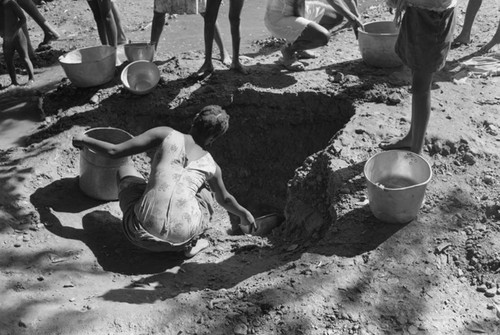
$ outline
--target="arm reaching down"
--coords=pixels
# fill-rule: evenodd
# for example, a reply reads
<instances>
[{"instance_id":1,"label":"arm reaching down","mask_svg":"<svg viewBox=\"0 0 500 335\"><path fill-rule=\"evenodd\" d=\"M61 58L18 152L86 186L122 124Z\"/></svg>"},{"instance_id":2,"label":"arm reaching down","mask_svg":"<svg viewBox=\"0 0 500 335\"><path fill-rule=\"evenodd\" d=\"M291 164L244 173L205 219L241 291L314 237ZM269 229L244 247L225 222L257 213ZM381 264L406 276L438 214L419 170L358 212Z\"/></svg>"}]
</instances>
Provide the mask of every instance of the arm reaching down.
<instances>
[{"instance_id":1,"label":"arm reaching down","mask_svg":"<svg viewBox=\"0 0 500 335\"><path fill-rule=\"evenodd\" d=\"M211 189L215 194L215 198L218 203L224 208L228 211L240 218L240 225L245 226L252 226L256 230L257 228L254 217L247 209L240 205L234 197L229 193L225 187L222 177L222 173L220 168L216 163L216 171L213 177L208 180Z\"/></svg>"}]
</instances>

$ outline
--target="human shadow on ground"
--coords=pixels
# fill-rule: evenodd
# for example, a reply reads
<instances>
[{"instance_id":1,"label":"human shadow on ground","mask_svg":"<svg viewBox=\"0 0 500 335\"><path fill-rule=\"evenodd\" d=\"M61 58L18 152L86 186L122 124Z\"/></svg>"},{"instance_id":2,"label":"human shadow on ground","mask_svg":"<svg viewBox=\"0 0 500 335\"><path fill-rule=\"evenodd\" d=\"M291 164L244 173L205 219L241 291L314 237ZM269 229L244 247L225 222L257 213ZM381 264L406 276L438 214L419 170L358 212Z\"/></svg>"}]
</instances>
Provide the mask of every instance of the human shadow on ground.
<instances>
[{"instance_id":1,"label":"human shadow on ground","mask_svg":"<svg viewBox=\"0 0 500 335\"><path fill-rule=\"evenodd\" d=\"M147 274L161 272L180 264L184 261L178 253L153 253L145 251L131 244L126 238L122 230L121 220L107 211L101 210L91 210L103 204L103 202L92 199L83 194L78 187L78 178L65 178L53 182L47 186L39 189L31 195L30 200L38 212L41 220L48 231L60 237L67 239L79 240L86 244L95 256L98 262L105 271L124 274ZM57 215L68 213L85 213L81 223L72 221L70 225L64 225Z\"/></svg>"}]
</instances>

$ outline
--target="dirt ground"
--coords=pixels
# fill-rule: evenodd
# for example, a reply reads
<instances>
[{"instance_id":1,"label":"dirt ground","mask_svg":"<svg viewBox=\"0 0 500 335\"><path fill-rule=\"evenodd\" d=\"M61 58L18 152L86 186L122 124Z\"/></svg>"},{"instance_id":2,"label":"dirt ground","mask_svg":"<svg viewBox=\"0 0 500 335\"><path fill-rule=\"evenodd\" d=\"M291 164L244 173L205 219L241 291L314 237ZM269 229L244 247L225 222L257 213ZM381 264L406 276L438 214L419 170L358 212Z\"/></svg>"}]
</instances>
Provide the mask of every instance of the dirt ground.
<instances>
[{"instance_id":1,"label":"dirt ground","mask_svg":"<svg viewBox=\"0 0 500 335\"><path fill-rule=\"evenodd\" d=\"M154 60L163 76L157 88L147 96L135 96L124 89L118 77L125 64L120 65L112 82L99 87L78 90L66 79L56 58L73 49L96 44L97 34L85 1L53 0L38 7L64 36L51 50L37 53L35 86L0 90L1 101L26 100L39 117L22 145L0 151L0 334L453 334L500 334L500 232L499 131L500 77L469 77L459 65L491 38L500 18L496 2L485 2L474 25L472 44L451 50L446 68L436 75L432 93L432 115L423 156L431 163L434 175L418 218L404 226L379 222L370 212L362 169L365 161L379 150L377 144L388 135L402 135L409 127L411 100L408 68L377 69L363 63L352 29L339 29L326 47L316 50L319 57L308 61L306 72L290 73L277 64L281 41L271 38L250 41L244 37L242 63L250 69L250 75L236 75L215 59L216 73L201 82L188 77L203 63L203 51L177 52L164 41ZM137 134L153 126L167 124L184 131L199 107L213 103L223 105L231 116L231 130L213 146L213 155L221 166L228 189L257 216L272 213L284 214L286 220L267 237L243 236L234 228L235 220L219 207L206 237L212 244L206 251L188 260L177 255L148 253L131 246L121 232L118 202L100 202L84 196L78 185L80 151L71 146L71 136L94 127L112 126ZM151 8L138 1L121 0L127 34L135 40L148 40ZM382 4L363 2L363 22L393 18ZM134 157L134 163L147 177L150 159L150 153ZM31 37L35 46L43 39L41 31L30 21ZM459 1L457 31L462 25L466 1ZM2 62L0 84L9 82Z\"/></svg>"}]
</instances>

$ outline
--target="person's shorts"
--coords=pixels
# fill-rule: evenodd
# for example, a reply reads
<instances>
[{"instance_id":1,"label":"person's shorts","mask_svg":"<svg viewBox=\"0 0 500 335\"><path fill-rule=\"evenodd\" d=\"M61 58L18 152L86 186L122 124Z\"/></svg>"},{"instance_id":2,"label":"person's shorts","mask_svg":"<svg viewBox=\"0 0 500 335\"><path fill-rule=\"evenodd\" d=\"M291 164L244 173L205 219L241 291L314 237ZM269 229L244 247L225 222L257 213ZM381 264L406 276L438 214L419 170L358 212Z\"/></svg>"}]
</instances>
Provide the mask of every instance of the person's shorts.
<instances>
[{"instance_id":1,"label":"person's shorts","mask_svg":"<svg viewBox=\"0 0 500 335\"><path fill-rule=\"evenodd\" d=\"M289 16L285 15L280 11L274 10L266 11L264 22L267 29L274 37L286 39L288 43L293 43L302 33L309 23L314 22L319 23L325 12L324 6L318 1L307 1L306 4L304 17L298 17L291 15Z\"/></svg>"},{"instance_id":2,"label":"person's shorts","mask_svg":"<svg viewBox=\"0 0 500 335\"><path fill-rule=\"evenodd\" d=\"M123 213L122 226L125 235L131 243L141 248L156 252L174 252L183 251L190 248L196 241L201 233L207 228L213 213L213 194L206 188L202 188L196 195L202 214L202 229L188 241L180 245L175 245L160 239L146 231L142 226L135 214L134 208L136 203L140 200L146 189L146 181L141 178L133 176L128 176L121 180L119 186L119 201L120 207Z\"/></svg>"},{"instance_id":3,"label":"person's shorts","mask_svg":"<svg viewBox=\"0 0 500 335\"><path fill-rule=\"evenodd\" d=\"M404 14L395 47L396 52L406 66L413 70L435 72L443 68L452 42L455 24L455 8L451 8L442 12L437 12L410 6L408 6Z\"/></svg>"},{"instance_id":4,"label":"person's shorts","mask_svg":"<svg viewBox=\"0 0 500 335\"><path fill-rule=\"evenodd\" d=\"M171 0L154 0L154 7L153 11L162 14L170 13L173 14L175 13L171 13L173 5ZM206 10L206 1L208 0L198 0L198 13L204 13Z\"/></svg>"}]
</instances>

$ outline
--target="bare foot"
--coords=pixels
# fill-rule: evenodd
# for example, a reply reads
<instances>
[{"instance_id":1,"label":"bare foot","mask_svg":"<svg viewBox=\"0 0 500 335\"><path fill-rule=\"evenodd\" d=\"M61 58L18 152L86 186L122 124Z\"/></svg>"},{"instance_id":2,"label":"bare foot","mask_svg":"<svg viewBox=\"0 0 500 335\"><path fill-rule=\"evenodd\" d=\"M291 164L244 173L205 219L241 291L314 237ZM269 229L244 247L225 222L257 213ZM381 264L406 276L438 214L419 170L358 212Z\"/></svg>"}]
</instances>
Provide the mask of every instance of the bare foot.
<instances>
[{"instance_id":1,"label":"bare foot","mask_svg":"<svg viewBox=\"0 0 500 335\"><path fill-rule=\"evenodd\" d=\"M41 45L49 44L53 41L57 40L61 37L60 36L58 33L54 32L49 32L45 34L44 39L40 44Z\"/></svg>"},{"instance_id":2,"label":"bare foot","mask_svg":"<svg viewBox=\"0 0 500 335\"><path fill-rule=\"evenodd\" d=\"M458 35L453 41L451 46L453 47L451 48L456 48L461 46L464 45L468 45L471 41L470 36L466 36Z\"/></svg>"},{"instance_id":3,"label":"bare foot","mask_svg":"<svg viewBox=\"0 0 500 335\"><path fill-rule=\"evenodd\" d=\"M284 67L290 71L294 71L295 72L300 71L304 71L305 69L304 64L298 61L296 54L296 53L291 50L289 45L288 45L281 49L281 51L283 56L280 60L280 62Z\"/></svg>"},{"instance_id":4,"label":"bare foot","mask_svg":"<svg viewBox=\"0 0 500 335\"><path fill-rule=\"evenodd\" d=\"M314 52L307 50L301 50L297 52L296 55L298 59L313 59L319 57Z\"/></svg>"},{"instance_id":5,"label":"bare foot","mask_svg":"<svg viewBox=\"0 0 500 335\"><path fill-rule=\"evenodd\" d=\"M248 69L247 69L242 65L238 62L239 63L235 63L233 62L230 67L230 70L246 75L249 73Z\"/></svg>"},{"instance_id":6,"label":"bare foot","mask_svg":"<svg viewBox=\"0 0 500 335\"><path fill-rule=\"evenodd\" d=\"M229 56L227 52L223 52L222 54L221 52L221 61L224 65L229 66L231 65L232 61L231 57Z\"/></svg>"},{"instance_id":7,"label":"bare foot","mask_svg":"<svg viewBox=\"0 0 500 335\"><path fill-rule=\"evenodd\" d=\"M210 246L210 243L205 239L199 239L194 246L184 252L184 255L189 258L191 258L193 257L200 252Z\"/></svg>"},{"instance_id":8,"label":"bare foot","mask_svg":"<svg viewBox=\"0 0 500 335\"><path fill-rule=\"evenodd\" d=\"M205 62L200 68L200 69L191 75L192 78L205 78L210 75L214 72L214 69L213 64Z\"/></svg>"},{"instance_id":9,"label":"bare foot","mask_svg":"<svg viewBox=\"0 0 500 335\"><path fill-rule=\"evenodd\" d=\"M379 145L379 147L383 150L390 150L397 149L410 150L411 146L411 138L410 136L406 136L404 137L393 137L382 140L382 141Z\"/></svg>"}]
</instances>

